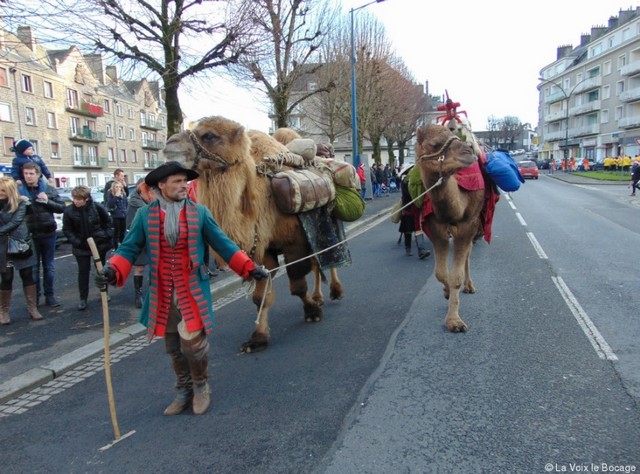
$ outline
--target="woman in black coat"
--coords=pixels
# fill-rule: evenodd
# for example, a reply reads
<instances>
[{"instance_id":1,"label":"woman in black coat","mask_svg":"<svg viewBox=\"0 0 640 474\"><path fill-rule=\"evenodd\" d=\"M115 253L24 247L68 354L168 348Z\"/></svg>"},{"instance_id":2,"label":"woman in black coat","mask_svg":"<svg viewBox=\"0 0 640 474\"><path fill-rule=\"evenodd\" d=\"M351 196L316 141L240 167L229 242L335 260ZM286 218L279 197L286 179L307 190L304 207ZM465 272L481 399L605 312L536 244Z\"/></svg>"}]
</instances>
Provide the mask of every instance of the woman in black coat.
<instances>
[{"instance_id":1,"label":"woman in black coat","mask_svg":"<svg viewBox=\"0 0 640 474\"><path fill-rule=\"evenodd\" d=\"M89 289L89 282L92 260L91 250L87 242L88 237L93 237L103 265L105 263L106 255L112 244L113 229L111 217L105 208L92 200L89 187L84 186L78 186L71 191L72 205L66 207L63 216L63 233L72 246L72 252L76 259L78 266L78 284L80 296L80 301L78 305L78 310L85 310L87 306L87 301Z\"/></svg>"},{"instance_id":2,"label":"woman in black coat","mask_svg":"<svg viewBox=\"0 0 640 474\"><path fill-rule=\"evenodd\" d=\"M33 267L36 263L36 258L33 252L33 243L25 220L26 210L26 203L20 199L16 183L11 177L4 176L0 178L0 324L5 325L10 323L9 310L12 293L12 287L15 270L19 271L26 300L28 312L32 320L39 320L43 319L37 308L36 286L33 276ZM8 247L9 237L29 243L30 249L24 256L8 255Z\"/></svg>"}]
</instances>

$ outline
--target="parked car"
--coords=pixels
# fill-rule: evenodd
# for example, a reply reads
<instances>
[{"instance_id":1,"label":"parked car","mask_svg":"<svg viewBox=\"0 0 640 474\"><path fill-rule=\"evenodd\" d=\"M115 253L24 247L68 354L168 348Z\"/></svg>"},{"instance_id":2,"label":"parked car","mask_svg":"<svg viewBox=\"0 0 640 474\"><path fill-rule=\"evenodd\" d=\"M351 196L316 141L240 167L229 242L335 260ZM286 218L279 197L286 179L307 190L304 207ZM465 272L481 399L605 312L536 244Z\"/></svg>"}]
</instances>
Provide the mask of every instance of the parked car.
<instances>
[{"instance_id":1,"label":"parked car","mask_svg":"<svg viewBox=\"0 0 640 474\"><path fill-rule=\"evenodd\" d=\"M530 160L523 160L518 163L518 168L523 178L538 179L539 175L538 167L537 167L536 163Z\"/></svg>"}]
</instances>

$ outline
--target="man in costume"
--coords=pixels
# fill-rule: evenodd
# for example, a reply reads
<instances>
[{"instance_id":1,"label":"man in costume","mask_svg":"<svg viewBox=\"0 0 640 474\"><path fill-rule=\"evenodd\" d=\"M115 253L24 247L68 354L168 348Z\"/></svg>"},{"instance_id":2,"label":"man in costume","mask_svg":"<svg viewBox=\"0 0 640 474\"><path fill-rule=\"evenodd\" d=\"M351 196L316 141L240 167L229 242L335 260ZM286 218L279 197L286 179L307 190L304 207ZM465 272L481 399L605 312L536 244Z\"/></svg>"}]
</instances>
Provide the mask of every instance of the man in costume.
<instances>
[{"instance_id":1,"label":"man in costume","mask_svg":"<svg viewBox=\"0 0 640 474\"><path fill-rule=\"evenodd\" d=\"M268 277L268 273L252 261L220 228L207 208L188 199L188 182L199 177L198 173L175 161L169 161L150 172L145 179L146 184L156 190L156 200L138 210L127 235L115 254L96 277L96 284L101 288L108 284L123 286L139 253L146 247L149 265L149 289L140 313L140 322L148 328L149 337L164 336L166 352L170 355L177 380L176 384L177 396L164 411L164 415L177 415L192 404L194 414L199 415L206 411L210 403L208 379L208 342L205 334L212 332L213 314L208 269L204 261L209 245L228 263L229 267L244 279L260 280Z\"/></svg>"}]
</instances>

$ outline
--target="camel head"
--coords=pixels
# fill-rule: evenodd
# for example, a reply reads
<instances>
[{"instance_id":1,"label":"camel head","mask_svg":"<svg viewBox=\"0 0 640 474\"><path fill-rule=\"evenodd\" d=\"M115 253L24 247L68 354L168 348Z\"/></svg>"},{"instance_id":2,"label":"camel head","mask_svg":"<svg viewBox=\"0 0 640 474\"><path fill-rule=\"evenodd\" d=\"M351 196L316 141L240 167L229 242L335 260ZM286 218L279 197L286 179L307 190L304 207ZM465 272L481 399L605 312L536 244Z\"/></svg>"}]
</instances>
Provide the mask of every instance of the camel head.
<instances>
[{"instance_id":1,"label":"camel head","mask_svg":"<svg viewBox=\"0 0 640 474\"><path fill-rule=\"evenodd\" d=\"M472 165L476 161L477 157L472 146L462 140L455 134L445 126L431 124L417 129L416 138L416 153L417 161L423 173L439 176L448 176L452 175L461 169Z\"/></svg>"},{"instance_id":2,"label":"camel head","mask_svg":"<svg viewBox=\"0 0 640 474\"><path fill-rule=\"evenodd\" d=\"M198 121L192 130L187 130L173 135L168 139L163 152L167 160L175 160L180 161L202 173L203 171L223 172L230 168L243 162L250 157L251 142L244 128L237 122L218 116L204 118Z\"/></svg>"}]
</instances>

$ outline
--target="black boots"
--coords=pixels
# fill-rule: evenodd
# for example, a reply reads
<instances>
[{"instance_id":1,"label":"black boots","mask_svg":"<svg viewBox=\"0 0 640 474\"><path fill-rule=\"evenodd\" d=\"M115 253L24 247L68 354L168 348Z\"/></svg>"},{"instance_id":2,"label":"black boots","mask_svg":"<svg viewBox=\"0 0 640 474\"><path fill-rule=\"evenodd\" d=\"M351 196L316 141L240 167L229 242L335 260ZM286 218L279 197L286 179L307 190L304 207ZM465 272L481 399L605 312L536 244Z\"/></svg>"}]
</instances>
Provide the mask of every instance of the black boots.
<instances>
[{"instance_id":1,"label":"black boots","mask_svg":"<svg viewBox=\"0 0 640 474\"><path fill-rule=\"evenodd\" d=\"M411 248L412 246L411 237L411 233L404 233L405 255L408 256L413 256Z\"/></svg>"},{"instance_id":2,"label":"black boots","mask_svg":"<svg viewBox=\"0 0 640 474\"><path fill-rule=\"evenodd\" d=\"M143 275L134 275L134 300L136 308L142 308L143 300Z\"/></svg>"}]
</instances>

